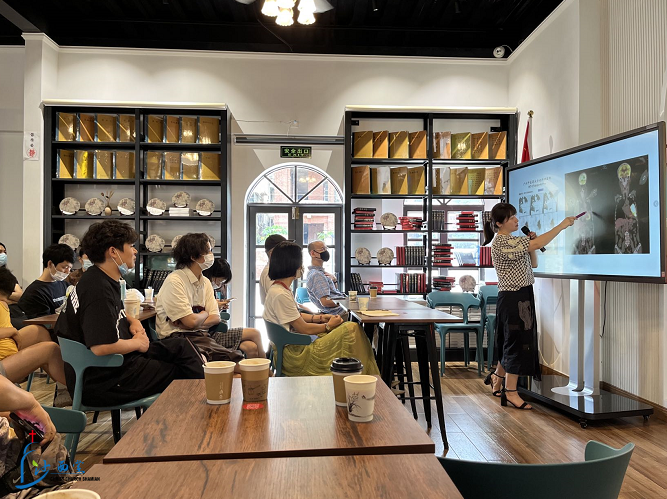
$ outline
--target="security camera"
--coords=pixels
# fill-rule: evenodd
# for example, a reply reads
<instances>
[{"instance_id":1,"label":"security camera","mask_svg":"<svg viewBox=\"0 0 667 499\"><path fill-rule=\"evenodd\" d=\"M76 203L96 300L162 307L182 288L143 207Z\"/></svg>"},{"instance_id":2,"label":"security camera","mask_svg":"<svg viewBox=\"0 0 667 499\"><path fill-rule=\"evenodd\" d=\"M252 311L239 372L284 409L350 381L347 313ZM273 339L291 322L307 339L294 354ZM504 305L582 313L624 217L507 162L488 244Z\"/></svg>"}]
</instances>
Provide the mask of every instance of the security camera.
<instances>
[{"instance_id":1,"label":"security camera","mask_svg":"<svg viewBox=\"0 0 667 499\"><path fill-rule=\"evenodd\" d=\"M499 46L495 48L494 47L493 54L495 58L500 58L504 57L505 53L505 49L504 46Z\"/></svg>"}]
</instances>

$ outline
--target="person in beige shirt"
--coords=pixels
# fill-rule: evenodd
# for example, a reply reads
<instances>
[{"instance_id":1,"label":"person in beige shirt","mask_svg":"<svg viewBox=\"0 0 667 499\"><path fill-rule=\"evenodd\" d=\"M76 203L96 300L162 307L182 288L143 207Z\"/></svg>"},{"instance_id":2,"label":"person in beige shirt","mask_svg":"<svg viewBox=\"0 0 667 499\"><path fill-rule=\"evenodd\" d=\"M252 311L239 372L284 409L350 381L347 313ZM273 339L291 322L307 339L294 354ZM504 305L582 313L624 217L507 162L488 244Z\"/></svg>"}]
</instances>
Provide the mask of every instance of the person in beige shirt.
<instances>
[{"instance_id":1,"label":"person in beige shirt","mask_svg":"<svg viewBox=\"0 0 667 499\"><path fill-rule=\"evenodd\" d=\"M220 324L220 315L211 282L201 274L213 264L214 258L208 236L203 233L190 233L183 236L174 249L174 257L177 269L168 276L161 288L156 299L156 326L158 337L162 339L169 337L184 337L196 345L208 361L228 360L236 362L242 359L243 355L239 350L228 348L217 343L209 334L209 329Z\"/></svg>"}]
</instances>

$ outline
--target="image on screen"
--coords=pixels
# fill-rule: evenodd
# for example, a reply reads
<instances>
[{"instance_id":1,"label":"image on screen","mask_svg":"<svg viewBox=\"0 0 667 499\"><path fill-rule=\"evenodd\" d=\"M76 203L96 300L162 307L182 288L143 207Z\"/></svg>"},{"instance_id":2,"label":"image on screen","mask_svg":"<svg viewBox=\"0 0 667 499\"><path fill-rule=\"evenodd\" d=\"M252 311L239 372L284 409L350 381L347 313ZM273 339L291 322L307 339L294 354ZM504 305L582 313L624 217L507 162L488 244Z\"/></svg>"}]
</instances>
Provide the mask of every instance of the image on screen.
<instances>
[{"instance_id":1,"label":"image on screen","mask_svg":"<svg viewBox=\"0 0 667 499\"><path fill-rule=\"evenodd\" d=\"M590 148L579 150L534 163L524 167L518 166L508 172L508 201L516 207L520 227L525 225L538 234L551 230L567 216L575 216L585 212L571 227L563 231L539 256L536 274L546 274L565 277L579 275L625 277L629 280L645 278L662 278L660 186L661 158L659 153L660 131L654 128L647 132L622 138Z\"/></svg>"}]
</instances>

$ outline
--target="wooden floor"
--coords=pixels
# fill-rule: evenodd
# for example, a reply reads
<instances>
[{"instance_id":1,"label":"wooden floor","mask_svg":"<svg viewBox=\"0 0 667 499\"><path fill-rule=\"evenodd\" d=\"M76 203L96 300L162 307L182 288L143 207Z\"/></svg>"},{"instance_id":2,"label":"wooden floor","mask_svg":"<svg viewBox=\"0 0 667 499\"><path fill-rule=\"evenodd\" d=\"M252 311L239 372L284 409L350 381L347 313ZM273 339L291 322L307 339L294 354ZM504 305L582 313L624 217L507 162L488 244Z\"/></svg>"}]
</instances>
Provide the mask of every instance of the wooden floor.
<instances>
[{"instance_id":1,"label":"wooden floor","mask_svg":"<svg viewBox=\"0 0 667 499\"><path fill-rule=\"evenodd\" d=\"M462 363L448 363L445 377L441 379L446 415L446 426L450 448L446 456L463 459L525 463L553 463L583 460L587 440L596 440L616 448L632 441L636 446L622 489L621 498L643 499L667 497L667 422L654 418L645 423L641 417L612 420L605 422L590 422L588 429L581 429L577 421L536 403L532 412L500 407L499 398L492 397L490 390L477 375L476 370L463 367ZM80 441L76 458L84 461L84 471L100 461L113 446L109 413L101 413L97 424L92 425L92 414L89 414L89 426ZM32 393L44 404L51 405L53 398L53 383L46 385L45 378L34 377ZM433 426L430 434L436 444L436 455L443 455L443 445L437 425L435 406L432 402ZM133 411L124 411L122 421L124 433L135 421ZM419 424L426 429L422 406L418 401Z\"/></svg>"}]
</instances>

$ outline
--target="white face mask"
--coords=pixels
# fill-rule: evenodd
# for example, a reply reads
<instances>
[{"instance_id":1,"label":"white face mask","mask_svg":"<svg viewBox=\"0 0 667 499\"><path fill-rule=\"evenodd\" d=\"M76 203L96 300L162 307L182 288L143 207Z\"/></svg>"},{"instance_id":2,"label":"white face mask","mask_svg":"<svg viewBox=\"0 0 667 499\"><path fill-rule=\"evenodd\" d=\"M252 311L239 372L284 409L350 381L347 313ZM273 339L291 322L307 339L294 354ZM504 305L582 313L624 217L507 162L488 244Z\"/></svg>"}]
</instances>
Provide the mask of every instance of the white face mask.
<instances>
[{"instance_id":1,"label":"white face mask","mask_svg":"<svg viewBox=\"0 0 667 499\"><path fill-rule=\"evenodd\" d=\"M304 274L304 270L303 267L301 267L297 270L296 275L296 279L300 279L302 278Z\"/></svg>"},{"instance_id":2,"label":"white face mask","mask_svg":"<svg viewBox=\"0 0 667 499\"><path fill-rule=\"evenodd\" d=\"M68 276L68 274L57 270L57 267L56 270L55 274L51 273L51 277L56 281L61 281L65 280Z\"/></svg>"},{"instance_id":3,"label":"white face mask","mask_svg":"<svg viewBox=\"0 0 667 499\"><path fill-rule=\"evenodd\" d=\"M213 253L208 253L210 254L205 255L205 259L203 263L196 262L199 264L199 265L202 271L205 270L209 269L213 264L215 259Z\"/></svg>"}]
</instances>

